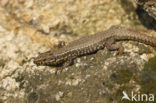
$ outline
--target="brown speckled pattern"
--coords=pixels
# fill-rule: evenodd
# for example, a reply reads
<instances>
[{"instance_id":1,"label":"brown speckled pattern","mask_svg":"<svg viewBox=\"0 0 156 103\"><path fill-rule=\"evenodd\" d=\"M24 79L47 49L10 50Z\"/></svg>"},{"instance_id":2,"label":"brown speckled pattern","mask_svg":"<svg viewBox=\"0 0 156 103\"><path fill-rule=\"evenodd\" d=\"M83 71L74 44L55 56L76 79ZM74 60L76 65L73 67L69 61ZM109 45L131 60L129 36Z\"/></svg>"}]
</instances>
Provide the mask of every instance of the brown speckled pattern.
<instances>
[{"instance_id":1,"label":"brown speckled pattern","mask_svg":"<svg viewBox=\"0 0 156 103\"><path fill-rule=\"evenodd\" d=\"M75 59L77 57L91 53L99 50L104 48L105 47L105 43L110 39L112 39L115 41L129 40L136 41L149 45L156 47L156 38L148 36L144 34L139 33L132 30L127 29L123 27L117 26L112 26L107 30L103 32L97 33L93 35L84 37L72 42L68 45L55 51L49 51L45 53L40 54L39 56L34 59L34 63L38 65L49 65L54 66L65 62L69 60Z\"/></svg>"}]
</instances>

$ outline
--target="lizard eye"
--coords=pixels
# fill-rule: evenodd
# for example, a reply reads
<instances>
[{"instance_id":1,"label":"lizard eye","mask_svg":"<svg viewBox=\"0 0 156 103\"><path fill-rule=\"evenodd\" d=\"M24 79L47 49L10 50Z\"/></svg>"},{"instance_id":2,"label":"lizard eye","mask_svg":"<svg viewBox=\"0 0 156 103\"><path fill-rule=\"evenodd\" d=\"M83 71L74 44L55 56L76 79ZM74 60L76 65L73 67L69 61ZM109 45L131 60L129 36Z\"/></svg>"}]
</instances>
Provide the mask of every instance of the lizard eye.
<instances>
[{"instance_id":1,"label":"lizard eye","mask_svg":"<svg viewBox=\"0 0 156 103\"><path fill-rule=\"evenodd\" d=\"M43 64L41 63L43 62L39 62L39 65Z\"/></svg>"}]
</instances>

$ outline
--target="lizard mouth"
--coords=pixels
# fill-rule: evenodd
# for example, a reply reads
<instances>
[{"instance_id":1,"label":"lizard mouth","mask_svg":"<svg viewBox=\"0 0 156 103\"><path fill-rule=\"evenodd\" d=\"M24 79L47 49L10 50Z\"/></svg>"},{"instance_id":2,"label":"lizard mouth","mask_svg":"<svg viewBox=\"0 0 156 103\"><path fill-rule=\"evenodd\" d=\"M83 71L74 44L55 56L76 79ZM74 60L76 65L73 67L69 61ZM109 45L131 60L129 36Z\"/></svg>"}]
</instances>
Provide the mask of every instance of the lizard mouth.
<instances>
[{"instance_id":1,"label":"lizard mouth","mask_svg":"<svg viewBox=\"0 0 156 103\"><path fill-rule=\"evenodd\" d=\"M42 61L41 63L42 60L38 57L35 57L33 63L37 65L37 66L42 65Z\"/></svg>"},{"instance_id":2,"label":"lizard mouth","mask_svg":"<svg viewBox=\"0 0 156 103\"><path fill-rule=\"evenodd\" d=\"M33 63L37 65L37 66L41 64L38 60L34 60Z\"/></svg>"}]
</instances>

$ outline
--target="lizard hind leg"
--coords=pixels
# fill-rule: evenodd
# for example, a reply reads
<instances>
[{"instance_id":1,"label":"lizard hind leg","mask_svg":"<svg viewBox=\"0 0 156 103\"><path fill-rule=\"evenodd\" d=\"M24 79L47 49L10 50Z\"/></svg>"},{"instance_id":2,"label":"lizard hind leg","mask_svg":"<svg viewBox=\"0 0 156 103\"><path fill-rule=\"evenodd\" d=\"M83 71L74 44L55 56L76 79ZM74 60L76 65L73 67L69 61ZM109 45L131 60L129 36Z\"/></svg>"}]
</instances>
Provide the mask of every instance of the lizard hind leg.
<instances>
[{"instance_id":1,"label":"lizard hind leg","mask_svg":"<svg viewBox=\"0 0 156 103\"><path fill-rule=\"evenodd\" d=\"M118 50L118 54L120 55L123 54L124 49L122 45L120 44L115 44L115 39L111 38L107 40L105 45L108 50L113 51Z\"/></svg>"}]
</instances>

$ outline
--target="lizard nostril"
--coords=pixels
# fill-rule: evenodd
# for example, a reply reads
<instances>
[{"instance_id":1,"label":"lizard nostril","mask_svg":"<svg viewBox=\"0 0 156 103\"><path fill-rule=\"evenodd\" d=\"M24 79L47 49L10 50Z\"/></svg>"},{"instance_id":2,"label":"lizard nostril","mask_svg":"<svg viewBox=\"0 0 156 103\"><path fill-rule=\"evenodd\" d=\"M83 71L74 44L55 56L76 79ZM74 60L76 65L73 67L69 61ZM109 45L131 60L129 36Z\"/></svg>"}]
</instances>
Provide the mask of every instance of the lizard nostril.
<instances>
[{"instance_id":1,"label":"lizard nostril","mask_svg":"<svg viewBox=\"0 0 156 103\"><path fill-rule=\"evenodd\" d=\"M35 60L34 59L33 63L37 64L37 61Z\"/></svg>"}]
</instances>

